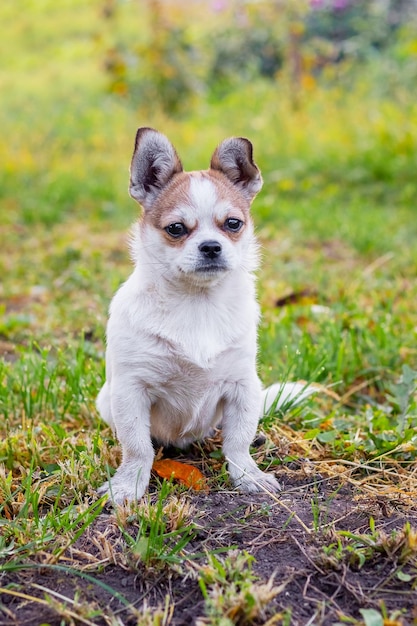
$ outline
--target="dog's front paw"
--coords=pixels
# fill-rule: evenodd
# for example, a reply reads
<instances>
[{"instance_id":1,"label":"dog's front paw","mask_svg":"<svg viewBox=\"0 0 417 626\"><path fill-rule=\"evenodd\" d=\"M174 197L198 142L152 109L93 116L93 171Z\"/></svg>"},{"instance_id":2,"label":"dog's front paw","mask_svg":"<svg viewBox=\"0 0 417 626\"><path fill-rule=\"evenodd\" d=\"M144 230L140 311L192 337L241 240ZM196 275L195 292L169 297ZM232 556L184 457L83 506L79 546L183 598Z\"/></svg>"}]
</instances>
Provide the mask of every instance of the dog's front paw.
<instances>
[{"instance_id":1,"label":"dog's front paw","mask_svg":"<svg viewBox=\"0 0 417 626\"><path fill-rule=\"evenodd\" d=\"M139 484L133 485L113 479L111 481L107 481L97 489L97 492L100 497L106 495L112 503L120 505L124 503L139 500L145 493L147 485L144 486Z\"/></svg>"},{"instance_id":2,"label":"dog's front paw","mask_svg":"<svg viewBox=\"0 0 417 626\"><path fill-rule=\"evenodd\" d=\"M264 491L275 492L279 491L281 488L279 483L275 477L269 473L265 473L260 470L252 459L251 459L245 463L241 462L234 462L229 457L229 473L235 487L241 491L251 493Z\"/></svg>"},{"instance_id":3,"label":"dog's front paw","mask_svg":"<svg viewBox=\"0 0 417 626\"><path fill-rule=\"evenodd\" d=\"M110 501L116 504L121 504L141 499L145 492L149 484L150 472L143 472L139 469L121 465L113 478L109 481L105 482L102 486L98 488L97 492L99 496L107 495Z\"/></svg>"},{"instance_id":4,"label":"dog's front paw","mask_svg":"<svg viewBox=\"0 0 417 626\"><path fill-rule=\"evenodd\" d=\"M237 489L244 492L251 493L264 491L275 492L280 491L281 487L277 479L272 474L268 474L259 470L256 472L249 472L241 476L233 481Z\"/></svg>"},{"instance_id":5,"label":"dog's front paw","mask_svg":"<svg viewBox=\"0 0 417 626\"><path fill-rule=\"evenodd\" d=\"M144 495L145 488L140 490L132 488L131 485L121 483L111 480L113 481L106 481L102 486L97 489L97 492L100 497L107 495L110 502L114 504L121 505L127 502L138 500Z\"/></svg>"}]
</instances>

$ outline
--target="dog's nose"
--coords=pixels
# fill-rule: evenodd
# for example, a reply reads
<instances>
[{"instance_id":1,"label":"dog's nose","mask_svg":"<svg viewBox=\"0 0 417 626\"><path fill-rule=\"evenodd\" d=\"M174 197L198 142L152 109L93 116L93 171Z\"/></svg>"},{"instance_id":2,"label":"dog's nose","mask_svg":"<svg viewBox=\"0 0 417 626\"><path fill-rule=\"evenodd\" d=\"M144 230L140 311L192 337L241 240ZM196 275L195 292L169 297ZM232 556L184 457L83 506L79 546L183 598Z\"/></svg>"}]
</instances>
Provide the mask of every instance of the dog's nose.
<instances>
[{"instance_id":1,"label":"dog's nose","mask_svg":"<svg viewBox=\"0 0 417 626\"><path fill-rule=\"evenodd\" d=\"M214 241L205 241L199 245L199 249L206 258L211 259L215 259L221 254L222 248L219 242L212 240Z\"/></svg>"}]
</instances>

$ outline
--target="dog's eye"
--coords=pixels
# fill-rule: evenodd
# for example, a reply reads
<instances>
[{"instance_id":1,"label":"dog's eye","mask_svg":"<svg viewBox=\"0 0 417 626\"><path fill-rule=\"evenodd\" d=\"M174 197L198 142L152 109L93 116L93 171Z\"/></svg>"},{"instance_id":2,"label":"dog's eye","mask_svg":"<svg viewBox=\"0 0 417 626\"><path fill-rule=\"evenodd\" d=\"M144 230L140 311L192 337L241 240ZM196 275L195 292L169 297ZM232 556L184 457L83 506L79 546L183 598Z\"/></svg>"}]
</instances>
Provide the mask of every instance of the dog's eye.
<instances>
[{"instance_id":1,"label":"dog's eye","mask_svg":"<svg viewBox=\"0 0 417 626\"><path fill-rule=\"evenodd\" d=\"M178 238L188 233L186 226L182 223L172 223L165 228L165 231L171 236L175 238Z\"/></svg>"},{"instance_id":2,"label":"dog's eye","mask_svg":"<svg viewBox=\"0 0 417 626\"><path fill-rule=\"evenodd\" d=\"M225 229L233 232L237 232L242 228L243 224L244 223L240 220L235 218L229 218L225 221L224 225Z\"/></svg>"}]
</instances>

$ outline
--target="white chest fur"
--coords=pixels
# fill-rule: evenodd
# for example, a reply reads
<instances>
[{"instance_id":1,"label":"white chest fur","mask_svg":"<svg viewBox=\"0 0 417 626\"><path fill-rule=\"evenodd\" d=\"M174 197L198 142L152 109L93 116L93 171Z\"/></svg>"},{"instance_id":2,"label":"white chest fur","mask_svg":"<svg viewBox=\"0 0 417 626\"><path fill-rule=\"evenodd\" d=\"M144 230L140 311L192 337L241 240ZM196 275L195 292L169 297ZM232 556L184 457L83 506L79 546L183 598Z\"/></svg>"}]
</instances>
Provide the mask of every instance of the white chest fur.
<instances>
[{"instance_id":1,"label":"white chest fur","mask_svg":"<svg viewBox=\"0 0 417 626\"><path fill-rule=\"evenodd\" d=\"M221 284L216 285L216 289L196 290L187 292L161 285L144 284L138 268L117 293L112 303L109 333L121 335L134 343L145 334L164 340L176 352L185 359L202 368L209 368L211 364L221 353L237 344L246 345L249 353L254 353L256 349L256 330L259 314L259 309L255 297L253 276L246 272L235 272L229 276L225 276ZM136 348L140 349L140 341Z\"/></svg>"}]
</instances>

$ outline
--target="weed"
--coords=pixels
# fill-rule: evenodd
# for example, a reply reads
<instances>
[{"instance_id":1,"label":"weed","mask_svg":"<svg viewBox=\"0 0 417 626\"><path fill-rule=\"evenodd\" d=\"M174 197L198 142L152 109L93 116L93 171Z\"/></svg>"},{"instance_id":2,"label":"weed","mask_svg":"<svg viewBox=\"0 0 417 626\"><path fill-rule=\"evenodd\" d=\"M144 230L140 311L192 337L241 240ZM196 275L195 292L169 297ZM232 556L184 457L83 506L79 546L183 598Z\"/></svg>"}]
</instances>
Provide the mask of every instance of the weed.
<instances>
[{"instance_id":1,"label":"weed","mask_svg":"<svg viewBox=\"0 0 417 626\"><path fill-rule=\"evenodd\" d=\"M346 624L351 624L355 626L403 626L404 622L402 618L404 615L404 611L395 611L391 612L387 611L384 602L381 602L381 610L371 608L363 609L359 611L363 619L362 620L358 620L345 616L341 617L342 622L336 622L333 626L342 626Z\"/></svg>"},{"instance_id":2,"label":"weed","mask_svg":"<svg viewBox=\"0 0 417 626\"><path fill-rule=\"evenodd\" d=\"M341 531L329 533L334 541L324 546L322 554L318 553L317 558L320 566L338 570L342 569L344 565L359 569L376 560L387 559L395 565L395 577L405 582L411 582L417 579L416 575L417 561L417 533L407 522L401 530L395 530L388 534L381 530L376 530L374 519L371 518L369 524L370 530L368 534L357 534L347 531ZM413 573L409 574L404 572L404 566L411 566Z\"/></svg>"},{"instance_id":3,"label":"weed","mask_svg":"<svg viewBox=\"0 0 417 626\"><path fill-rule=\"evenodd\" d=\"M208 620L202 619L196 622L201 625L209 623L218 626L231 626L237 623L242 625L251 624L260 619L265 620L270 602L284 589L287 583L283 583L278 587L274 586L273 576L267 583L260 584L252 570L254 559L248 553L234 551L222 560L213 555L208 555L208 564L198 568L198 575L199 585L205 601L205 612Z\"/></svg>"},{"instance_id":4,"label":"weed","mask_svg":"<svg viewBox=\"0 0 417 626\"><path fill-rule=\"evenodd\" d=\"M189 520L193 510L184 503L180 507L176 507L176 500L171 498L166 504L165 502L171 491L171 486L169 482L164 481L161 485L156 504L151 507L149 503L138 503L128 507L129 512L127 518L124 508L119 509L118 517L123 536L128 550L128 554L134 568L141 564L147 567L163 567L169 565L181 565L186 558L190 558L185 551L186 546L195 538L196 530L196 525ZM126 522L129 523L130 533L126 529ZM119 514L123 514L123 522ZM135 535L131 536L134 528Z\"/></svg>"},{"instance_id":5,"label":"weed","mask_svg":"<svg viewBox=\"0 0 417 626\"><path fill-rule=\"evenodd\" d=\"M131 611L137 619L136 626L169 626L172 620L174 607L170 602L169 596L167 596L164 607L155 609L149 607L145 601L141 611Z\"/></svg>"}]
</instances>

